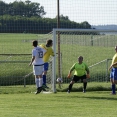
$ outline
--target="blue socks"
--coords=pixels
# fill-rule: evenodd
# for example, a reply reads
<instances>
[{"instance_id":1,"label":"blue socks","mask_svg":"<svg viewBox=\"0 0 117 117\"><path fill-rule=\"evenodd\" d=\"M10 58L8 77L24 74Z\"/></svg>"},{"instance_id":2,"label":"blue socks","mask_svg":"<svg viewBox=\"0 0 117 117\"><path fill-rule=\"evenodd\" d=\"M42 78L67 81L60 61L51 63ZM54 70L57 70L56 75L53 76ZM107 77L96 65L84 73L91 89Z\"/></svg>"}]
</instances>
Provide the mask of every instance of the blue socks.
<instances>
[{"instance_id":1,"label":"blue socks","mask_svg":"<svg viewBox=\"0 0 117 117\"><path fill-rule=\"evenodd\" d=\"M112 84L112 93L115 94L115 84Z\"/></svg>"},{"instance_id":2,"label":"blue socks","mask_svg":"<svg viewBox=\"0 0 117 117\"><path fill-rule=\"evenodd\" d=\"M46 75L43 75L43 85L46 85Z\"/></svg>"}]
</instances>

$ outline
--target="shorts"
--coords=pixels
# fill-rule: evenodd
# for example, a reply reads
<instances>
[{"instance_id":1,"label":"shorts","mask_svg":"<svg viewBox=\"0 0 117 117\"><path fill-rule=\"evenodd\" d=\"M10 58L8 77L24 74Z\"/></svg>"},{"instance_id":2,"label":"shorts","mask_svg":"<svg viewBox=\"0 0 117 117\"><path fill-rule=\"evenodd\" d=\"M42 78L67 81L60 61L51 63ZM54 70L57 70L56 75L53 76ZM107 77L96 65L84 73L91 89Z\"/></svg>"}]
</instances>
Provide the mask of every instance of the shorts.
<instances>
[{"instance_id":1,"label":"shorts","mask_svg":"<svg viewBox=\"0 0 117 117\"><path fill-rule=\"evenodd\" d=\"M78 76L74 75L72 81L78 82L77 81L81 80L82 83L84 78L85 79L86 79L86 75L80 76Z\"/></svg>"},{"instance_id":2,"label":"shorts","mask_svg":"<svg viewBox=\"0 0 117 117\"><path fill-rule=\"evenodd\" d=\"M111 72L110 73L110 78L114 80L117 80L117 68L112 68Z\"/></svg>"},{"instance_id":3,"label":"shorts","mask_svg":"<svg viewBox=\"0 0 117 117\"><path fill-rule=\"evenodd\" d=\"M44 71L48 71L49 65L48 61L47 63L46 61L44 64Z\"/></svg>"},{"instance_id":4,"label":"shorts","mask_svg":"<svg viewBox=\"0 0 117 117\"><path fill-rule=\"evenodd\" d=\"M44 65L38 66L34 66L33 64L33 74L36 75L42 75L43 71L43 69Z\"/></svg>"}]
</instances>

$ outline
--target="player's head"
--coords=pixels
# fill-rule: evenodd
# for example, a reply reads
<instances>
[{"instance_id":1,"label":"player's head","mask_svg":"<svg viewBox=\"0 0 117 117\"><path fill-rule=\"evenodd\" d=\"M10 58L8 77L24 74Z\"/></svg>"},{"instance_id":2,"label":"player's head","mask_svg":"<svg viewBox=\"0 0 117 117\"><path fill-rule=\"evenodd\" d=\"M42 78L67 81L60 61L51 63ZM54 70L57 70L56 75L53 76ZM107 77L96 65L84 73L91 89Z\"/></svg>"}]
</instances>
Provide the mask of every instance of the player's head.
<instances>
[{"instance_id":1,"label":"player's head","mask_svg":"<svg viewBox=\"0 0 117 117\"><path fill-rule=\"evenodd\" d=\"M117 53L117 46L115 46L115 50Z\"/></svg>"},{"instance_id":2,"label":"player's head","mask_svg":"<svg viewBox=\"0 0 117 117\"><path fill-rule=\"evenodd\" d=\"M33 40L32 43L32 44L35 48L36 46L37 48L38 42L37 40Z\"/></svg>"},{"instance_id":3,"label":"player's head","mask_svg":"<svg viewBox=\"0 0 117 117\"><path fill-rule=\"evenodd\" d=\"M52 46L53 42L51 39L48 39L46 42L47 47L48 46Z\"/></svg>"},{"instance_id":4,"label":"player's head","mask_svg":"<svg viewBox=\"0 0 117 117\"><path fill-rule=\"evenodd\" d=\"M78 62L81 63L82 63L83 59L83 57L81 56L78 57Z\"/></svg>"}]
</instances>

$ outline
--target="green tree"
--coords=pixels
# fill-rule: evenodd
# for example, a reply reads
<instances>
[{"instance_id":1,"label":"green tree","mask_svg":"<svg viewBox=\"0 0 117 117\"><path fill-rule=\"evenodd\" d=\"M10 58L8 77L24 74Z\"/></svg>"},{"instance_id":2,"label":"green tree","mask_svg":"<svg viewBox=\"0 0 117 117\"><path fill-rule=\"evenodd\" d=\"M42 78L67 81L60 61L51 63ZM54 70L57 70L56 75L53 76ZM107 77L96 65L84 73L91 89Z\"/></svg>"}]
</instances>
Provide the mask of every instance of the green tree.
<instances>
[{"instance_id":1,"label":"green tree","mask_svg":"<svg viewBox=\"0 0 117 117\"><path fill-rule=\"evenodd\" d=\"M47 13L44 11L44 7L42 6L39 5L41 4L34 2L32 2L28 0L24 2L22 1L15 1L12 3L7 4L2 1L0 1L0 15L2 15L6 14L14 16L17 15L28 17L35 16L41 17L41 18Z\"/></svg>"},{"instance_id":2,"label":"green tree","mask_svg":"<svg viewBox=\"0 0 117 117\"><path fill-rule=\"evenodd\" d=\"M69 17L67 16L63 16L63 14L62 14L58 17L60 17L60 20L69 20ZM57 15L55 18L57 19Z\"/></svg>"},{"instance_id":3,"label":"green tree","mask_svg":"<svg viewBox=\"0 0 117 117\"><path fill-rule=\"evenodd\" d=\"M0 1L0 15L4 15L6 10L7 10L8 6L8 4L7 4L2 1Z\"/></svg>"}]
</instances>

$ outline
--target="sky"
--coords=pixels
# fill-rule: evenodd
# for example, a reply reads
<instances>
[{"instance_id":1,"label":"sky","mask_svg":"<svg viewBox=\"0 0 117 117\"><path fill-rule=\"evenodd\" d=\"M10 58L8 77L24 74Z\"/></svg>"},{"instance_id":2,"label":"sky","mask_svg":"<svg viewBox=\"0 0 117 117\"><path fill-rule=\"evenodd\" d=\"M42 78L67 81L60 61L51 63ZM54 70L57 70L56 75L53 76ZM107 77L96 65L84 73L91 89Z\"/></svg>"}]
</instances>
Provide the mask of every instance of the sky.
<instances>
[{"instance_id":1,"label":"sky","mask_svg":"<svg viewBox=\"0 0 117 117\"><path fill-rule=\"evenodd\" d=\"M89 24L94 25L108 25L112 24L117 25L117 0L59 0L59 14L64 16L68 16L71 21L76 21L74 22L80 23L84 21L87 21ZM30 0L31 2L35 2L40 3L40 6L44 6L44 10L46 13L47 14L43 17L55 18L57 15L57 0ZM2 0L6 3L14 2L15 0ZM25 1L26 0L22 0L20 1ZM19 1L21 0L16 0L18 1Z\"/></svg>"}]
</instances>

